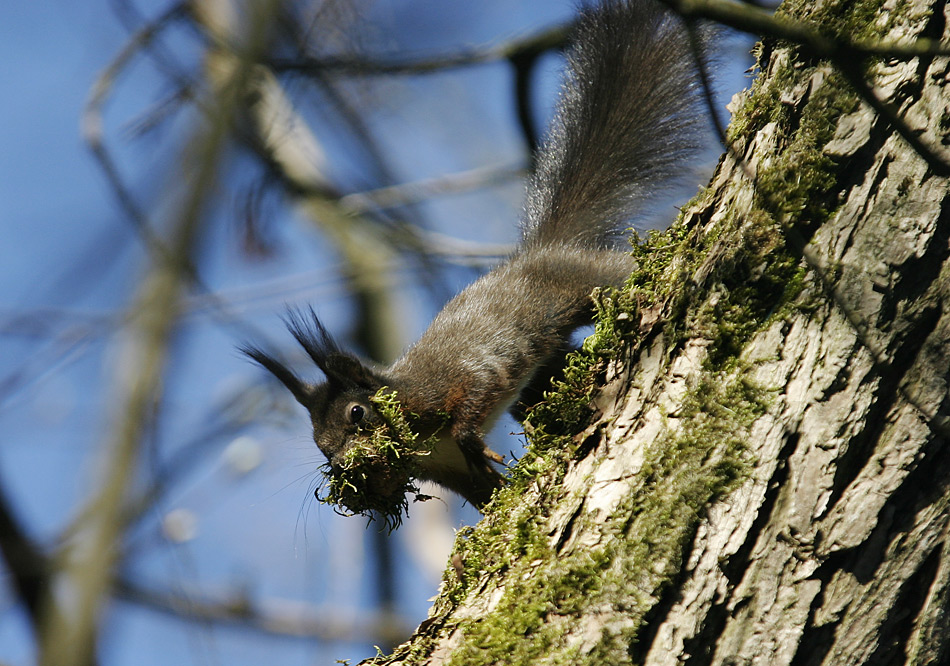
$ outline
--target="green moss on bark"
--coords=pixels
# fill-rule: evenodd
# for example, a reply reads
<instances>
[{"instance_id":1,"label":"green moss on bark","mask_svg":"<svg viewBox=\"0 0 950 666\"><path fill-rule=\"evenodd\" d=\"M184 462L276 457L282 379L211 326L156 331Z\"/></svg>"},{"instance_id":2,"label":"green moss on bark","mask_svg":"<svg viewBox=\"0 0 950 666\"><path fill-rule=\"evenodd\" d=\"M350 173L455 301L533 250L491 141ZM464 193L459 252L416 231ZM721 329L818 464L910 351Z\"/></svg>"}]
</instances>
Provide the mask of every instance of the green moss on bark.
<instances>
[{"instance_id":1,"label":"green moss on bark","mask_svg":"<svg viewBox=\"0 0 950 666\"><path fill-rule=\"evenodd\" d=\"M503 571L507 580L502 597L492 611L463 625L461 645L449 663L468 666L504 663L513 665L543 662L555 664L624 663L650 609L679 572L682 556L710 502L733 489L746 475L749 463L745 456L744 432L766 407L759 391L738 375L697 386L684 401L682 413L649 448L643 468L631 481L627 497L606 520L599 520L596 527L577 523L573 530L602 534L599 544L558 553L544 530L545 524L536 507L504 492L498 510L460 541L457 552L467 571L453 592L463 594L484 576ZM606 632L593 650L567 642L572 630L600 609L623 620L614 630ZM447 573L447 581L457 575L454 571Z\"/></svg>"},{"instance_id":2,"label":"green moss on bark","mask_svg":"<svg viewBox=\"0 0 950 666\"><path fill-rule=\"evenodd\" d=\"M879 39L895 22L900 10L881 11L885 0L866 0L858 3L853 0L826 0L820 3L784 3L776 12L776 17L806 22L816 27L823 33L831 37L852 42Z\"/></svg>"}]
</instances>

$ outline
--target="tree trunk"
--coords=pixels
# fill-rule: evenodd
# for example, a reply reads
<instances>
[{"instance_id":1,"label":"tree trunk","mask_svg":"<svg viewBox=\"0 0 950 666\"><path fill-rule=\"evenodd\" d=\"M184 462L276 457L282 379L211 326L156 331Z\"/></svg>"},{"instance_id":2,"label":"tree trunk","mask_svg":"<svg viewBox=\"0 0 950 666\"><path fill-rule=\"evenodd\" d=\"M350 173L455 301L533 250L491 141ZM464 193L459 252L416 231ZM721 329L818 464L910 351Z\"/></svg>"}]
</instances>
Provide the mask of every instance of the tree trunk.
<instances>
[{"instance_id":1,"label":"tree trunk","mask_svg":"<svg viewBox=\"0 0 950 666\"><path fill-rule=\"evenodd\" d=\"M944 663L950 660L950 540L950 449L946 447L950 334L950 199L947 182L895 132L894 125L863 102L837 67L785 42L766 42L758 52L761 72L751 91L736 100L730 148L709 188L691 203L676 227L638 247L640 266L624 293L600 295L603 320L558 395L532 415L532 446L479 526L461 535L430 617L397 653L372 663L479 664L845 664ZM884 59L842 63L847 71L858 71L919 139L942 155L950 116L948 58ZM785 3L783 18L822 26L823 34L890 43L945 38L945 2L824 0Z\"/></svg>"}]
</instances>

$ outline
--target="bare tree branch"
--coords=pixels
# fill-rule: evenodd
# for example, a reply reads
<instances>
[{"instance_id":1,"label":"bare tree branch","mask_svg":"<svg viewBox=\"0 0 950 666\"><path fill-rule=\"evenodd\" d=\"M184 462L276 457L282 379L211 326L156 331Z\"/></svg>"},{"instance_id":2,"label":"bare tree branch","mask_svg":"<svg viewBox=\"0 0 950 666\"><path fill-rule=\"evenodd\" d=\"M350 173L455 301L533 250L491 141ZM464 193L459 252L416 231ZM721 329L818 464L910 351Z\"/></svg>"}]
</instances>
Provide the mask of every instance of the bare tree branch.
<instances>
[{"instance_id":1,"label":"bare tree branch","mask_svg":"<svg viewBox=\"0 0 950 666\"><path fill-rule=\"evenodd\" d=\"M327 641L368 641L381 644L403 640L411 629L394 613L358 614L352 617L335 609L321 610L303 602L277 599L256 600L239 591L217 597L205 594L182 594L146 588L128 579L119 579L116 584L116 595L120 598L187 621L197 620L236 625L267 634L286 637Z\"/></svg>"},{"instance_id":2,"label":"bare tree branch","mask_svg":"<svg viewBox=\"0 0 950 666\"><path fill-rule=\"evenodd\" d=\"M561 47L566 43L570 28L570 24L549 29L536 36L495 45L490 45L457 53L442 55L431 58L402 62L365 58L329 57L290 59L274 58L267 63L275 72L305 75L317 73L356 76L370 76L400 74L420 74L440 72L445 70L519 58L529 54L535 54Z\"/></svg>"},{"instance_id":3,"label":"bare tree branch","mask_svg":"<svg viewBox=\"0 0 950 666\"><path fill-rule=\"evenodd\" d=\"M215 110L185 158L186 187L169 225L170 229L167 251L154 256L152 265L142 284L125 331L121 366L115 383L116 411L112 435L104 453L104 475L100 489L93 495L70 530L73 539L60 556L57 584L67 588L71 602L58 613L51 614L44 623L40 659L42 666L83 666L94 663L98 623L111 586L128 489L135 472L143 437L152 428L162 396L162 381L171 341L181 309L195 246L200 235L202 218L216 181L219 161L228 139L234 106L245 93L253 54L264 42L269 16L273 15L274 3L269 3L252 29L244 62L219 86L211 107Z\"/></svg>"},{"instance_id":4,"label":"bare tree branch","mask_svg":"<svg viewBox=\"0 0 950 666\"><path fill-rule=\"evenodd\" d=\"M919 39L910 44L867 41L850 41L846 36L830 37L811 26L784 18L779 19L772 14L755 7L725 0L660 0L688 19L710 19L730 27L763 37L767 36L786 40L797 45L815 57L829 60L841 71L861 98L892 126L938 175L950 175L950 157L921 141L916 131L908 125L897 109L880 98L866 79L864 65L869 57L874 56L908 59L925 56L950 55L950 45L925 38Z\"/></svg>"},{"instance_id":5,"label":"bare tree branch","mask_svg":"<svg viewBox=\"0 0 950 666\"><path fill-rule=\"evenodd\" d=\"M37 637L40 636L43 616L52 600L49 596L50 564L46 555L30 538L16 514L4 489L0 484L0 551L9 571L17 595L26 608Z\"/></svg>"}]
</instances>

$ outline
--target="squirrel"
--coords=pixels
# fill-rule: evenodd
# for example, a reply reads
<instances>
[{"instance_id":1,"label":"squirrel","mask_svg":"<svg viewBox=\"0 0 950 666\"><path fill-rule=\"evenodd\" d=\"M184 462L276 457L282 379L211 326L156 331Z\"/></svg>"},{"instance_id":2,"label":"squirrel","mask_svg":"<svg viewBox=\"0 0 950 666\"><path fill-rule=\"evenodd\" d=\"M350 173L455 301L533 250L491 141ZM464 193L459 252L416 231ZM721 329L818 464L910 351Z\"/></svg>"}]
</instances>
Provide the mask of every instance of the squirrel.
<instances>
[{"instance_id":1,"label":"squirrel","mask_svg":"<svg viewBox=\"0 0 950 666\"><path fill-rule=\"evenodd\" d=\"M438 438L434 450L420 460L416 476L452 490L481 510L505 480L493 464L504 460L484 443L483 435L506 409L522 416L527 394L549 388L552 372L571 348L570 335L593 320L592 291L598 287L623 285L635 265L621 246L623 231L651 194L682 173L684 162L700 148L702 88L696 69L709 34L699 29L692 39L680 19L654 0L603 0L581 11L568 57L567 73L547 139L539 152L529 181L519 246L506 261L468 286L442 309L419 340L389 367L373 368L339 347L311 309L309 318L291 311L287 327L326 378L323 383L309 384L275 357L253 346L242 351L274 375L311 414L315 443L326 456L332 472L357 437L382 421L372 397L383 387L391 388L412 418L415 429Z\"/></svg>"}]
</instances>

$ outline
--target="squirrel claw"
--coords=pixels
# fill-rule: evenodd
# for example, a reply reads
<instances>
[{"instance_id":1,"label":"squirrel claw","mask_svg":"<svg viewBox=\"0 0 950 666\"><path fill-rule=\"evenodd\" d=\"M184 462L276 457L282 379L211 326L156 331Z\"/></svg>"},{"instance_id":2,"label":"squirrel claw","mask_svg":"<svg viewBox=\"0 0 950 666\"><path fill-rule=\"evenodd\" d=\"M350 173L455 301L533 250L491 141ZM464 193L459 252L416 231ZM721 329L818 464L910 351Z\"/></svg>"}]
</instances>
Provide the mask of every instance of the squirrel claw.
<instances>
[{"instance_id":1,"label":"squirrel claw","mask_svg":"<svg viewBox=\"0 0 950 666\"><path fill-rule=\"evenodd\" d=\"M486 446L484 450L484 455L489 459L499 464L504 464L504 457L493 450Z\"/></svg>"}]
</instances>

